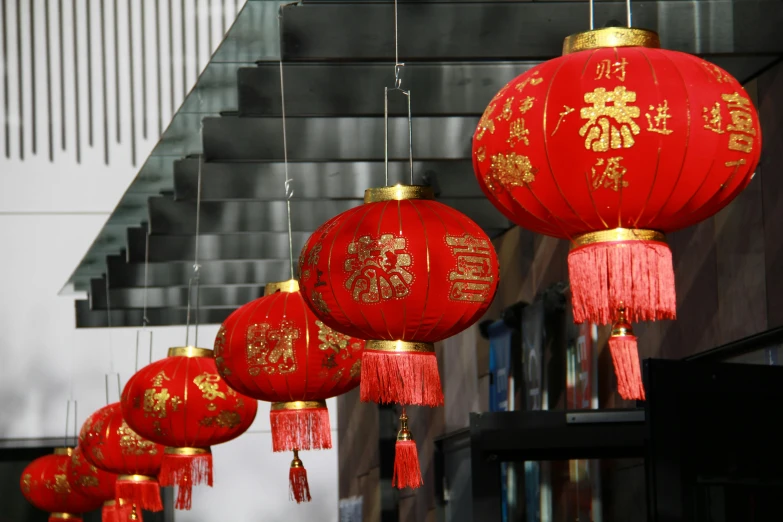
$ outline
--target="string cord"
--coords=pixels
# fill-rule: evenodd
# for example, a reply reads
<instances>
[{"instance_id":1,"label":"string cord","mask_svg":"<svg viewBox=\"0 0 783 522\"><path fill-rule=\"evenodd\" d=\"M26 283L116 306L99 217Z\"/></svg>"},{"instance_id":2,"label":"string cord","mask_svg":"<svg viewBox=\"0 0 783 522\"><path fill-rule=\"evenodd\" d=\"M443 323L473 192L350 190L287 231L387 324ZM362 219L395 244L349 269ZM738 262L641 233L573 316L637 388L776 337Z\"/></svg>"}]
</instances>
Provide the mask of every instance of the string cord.
<instances>
[{"instance_id":1,"label":"string cord","mask_svg":"<svg viewBox=\"0 0 783 522\"><path fill-rule=\"evenodd\" d=\"M281 49L279 63L280 88L281 92L281 111L284 163L285 183L284 183L286 202L288 242L290 274L290 278L294 280L293 242L292 233L291 200L294 194L292 181L289 176L288 162L287 141L286 114L283 59L282 47L283 43L283 30L282 26L283 8L290 4L285 5L281 5L278 11L278 28L280 44Z\"/></svg>"},{"instance_id":2,"label":"string cord","mask_svg":"<svg viewBox=\"0 0 783 522\"><path fill-rule=\"evenodd\" d=\"M188 285L187 311L186 314L186 337L185 342L186 346L190 346L189 342L189 338L191 318L193 287L195 284L195 307L194 330L194 346L198 346L198 335L200 308L200 276L199 251L200 229L201 199L202 201L202 176L203 154L200 153L198 161L197 186L194 251L193 274L189 280ZM203 139L203 125L202 123L201 132Z\"/></svg>"},{"instance_id":3,"label":"string cord","mask_svg":"<svg viewBox=\"0 0 783 522\"><path fill-rule=\"evenodd\" d=\"M395 53L394 76L394 87L390 88L384 87L384 151L385 185L389 186L389 149L388 108L388 93L391 91L398 91L405 95L407 100L408 136L410 184L413 185L413 153L412 130L411 99L411 90L401 89L402 82L401 71L405 64L400 62L399 56L398 15L398 4L396 0L394 2L394 39Z\"/></svg>"}]
</instances>

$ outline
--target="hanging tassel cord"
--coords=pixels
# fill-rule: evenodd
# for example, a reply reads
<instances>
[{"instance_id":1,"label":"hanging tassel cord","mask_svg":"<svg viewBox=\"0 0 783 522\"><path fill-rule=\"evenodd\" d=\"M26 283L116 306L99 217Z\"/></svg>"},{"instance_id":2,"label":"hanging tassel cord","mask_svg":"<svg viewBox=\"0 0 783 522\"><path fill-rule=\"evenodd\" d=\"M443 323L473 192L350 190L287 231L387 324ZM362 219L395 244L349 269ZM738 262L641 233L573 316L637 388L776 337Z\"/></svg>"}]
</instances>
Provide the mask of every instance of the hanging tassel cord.
<instances>
[{"instance_id":1,"label":"hanging tassel cord","mask_svg":"<svg viewBox=\"0 0 783 522\"><path fill-rule=\"evenodd\" d=\"M399 353L384 351L365 350L362 355L360 390L360 398L362 402L393 403L435 407L442 406L444 401L435 352L407 352Z\"/></svg>"},{"instance_id":2,"label":"hanging tassel cord","mask_svg":"<svg viewBox=\"0 0 783 522\"><path fill-rule=\"evenodd\" d=\"M623 399L630 400L645 400L645 393L639 360L637 339L632 330L630 323L626 320L625 309L620 307L617 316L617 320L614 325L609 340L609 345L618 384L618 391Z\"/></svg>"},{"instance_id":3,"label":"hanging tassel cord","mask_svg":"<svg viewBox=\"0 0 783 522\"><path fill-rule=\"evenodd\" d=\"M311 497L306 470L298 454L298 449L293 450L294 455L289 472L289 487L290 499L298 504L311 501Z\"/></svg>"},{"instance_id":4,"label":"hanging tassel cord","mask_svg":"<svg viewBox=\"0 0 783 522\"><path fill-rule=\"evenodd\" d=\"M408 418L404 406L400 418L400 429L398 433L395 448L395 458L392 485L399 489L408 488L417 488L423 486L423 481L421 473L416 444L408 427Z\"/></svg>"}]
</instances>

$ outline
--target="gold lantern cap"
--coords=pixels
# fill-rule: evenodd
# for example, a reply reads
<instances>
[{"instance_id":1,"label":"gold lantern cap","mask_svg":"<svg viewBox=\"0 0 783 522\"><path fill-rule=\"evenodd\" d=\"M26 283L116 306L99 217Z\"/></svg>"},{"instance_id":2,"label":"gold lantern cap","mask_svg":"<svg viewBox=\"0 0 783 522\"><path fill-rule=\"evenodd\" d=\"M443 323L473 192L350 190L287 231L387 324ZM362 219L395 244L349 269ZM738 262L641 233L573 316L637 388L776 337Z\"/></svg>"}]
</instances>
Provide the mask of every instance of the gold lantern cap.
<instances>
[{"instance_id":1,"label":"gold lantern cap","mask_svg":"<svg viewBox=\"0 0 783 522\"><path fill-rule=\"evenodd\" d=\"M292 293L298 292L300 290L298 281L295 279L291 279L286 281L268 283L265 287L264 295L266 296L277 292Z\"/></svg>"},{"instance_id":2,"label":"gold lantern cap","mask_svg":"<svg viewBox=\"0 0 783 522\"><path fill-rule=\"evenodd\" d=\"M72 456L73 452L73 448L69 447L57 447L59 448L55 448L53 453L54 455L63 456Z\"/></svg>"},{"instance_id":3,"label":"gold lantern cap","mask_svg":"<svg viewBox=\"0 0 783 522\"><path fill-rule=\"evenodd\" d=\"M398 201L414 199L425 199L430 200L434 199L434 191L430 186L416 185L406 185L398 184L393 186L370 188L365 191L364 202L370 203L397 200Z\"/></svg>"},{"instance_id":4,"label":"gold lantern cap","mask_svg":"<svg viewBox=\"0 0 783 522\"><path fill-rule=\"evenodd\" d=\"M636 47L657 48L661 47L658 34L651 30L637 28L617 27L608 27L574 34L566 37L563 44L563 55L569 54L585 50L604 48L623 47Z\"/></svg>"},{"instance_id":5,"label":"gold lantern cap","mask_svg":"<svg viewBox=\"0 0 783 522\"><path fill-rule=\"evenodd\" d=\"M209 349L195 347L191 346L185 347L175 347L169 348L168 353L168 357L213 357L213 350Z\"/></svg>"}]
</instances>

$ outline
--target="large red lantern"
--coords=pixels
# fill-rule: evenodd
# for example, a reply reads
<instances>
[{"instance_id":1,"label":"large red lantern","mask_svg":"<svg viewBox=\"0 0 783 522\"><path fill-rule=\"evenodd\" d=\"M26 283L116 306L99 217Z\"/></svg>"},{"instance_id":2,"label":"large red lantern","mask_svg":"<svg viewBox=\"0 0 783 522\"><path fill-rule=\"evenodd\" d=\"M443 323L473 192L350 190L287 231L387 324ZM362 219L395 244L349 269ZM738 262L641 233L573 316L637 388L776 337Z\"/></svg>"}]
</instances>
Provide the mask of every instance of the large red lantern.
<instances>
[{"instance_id":1,"label":"large red lantern","mask_svg":"<svg viewBox=\"0 0 783 522\"><path fill-rule=\"evenodd\" d=\"M321 226L309 239L300 256L300 279L305 300L321 321L338 331L368 340L362 360L361 399L366 401L435 406L444 403L433 344L467 328L482 316L491 303L498 285L498 261L493 245L480 227L463 214L434 200L430 187L398 185L366 190L364 205L345 212ZM415 446L404 421L398 437L396 466L406 460L416 465ZM395 467L398 485L421 485L420 475L407 466Z\"/></svg>"},{"instance_id":2,"label":"large red lantern","mask_svg":"<svg viewBox=\"0 0 783 522\"><path fill-rule=\"evenodd\" d=\"M32 504L39 509L50 512L49 521L54 522L62 520L82 521L80 514L97 509L102 505L103 501L83 495L76 490L70 476L70 463L73 448L57 448L52 455L47 455L39 458L30 463L23 471L20 480L20 486L24 497Z\"/></svg>"},{"instance_id":3,"label":"large red lantern","mask_svg":"<svg viewBox=\"0 0 783 522\"><path fill-rule=\"evenodd\" d=\"M267 284L264 296L243 306L231 314L220 328L215 343L215 354L218 370L225 380L240 393L272 403L270 417L274 452L293 451L294 456L289 475L292 498L298 502L311 500L305 470L298 456L298 450L331 449L331 431L325 399L348 392L358 385L364 341L337 333L315 317L304 302L296 279L284 282Z\"/></svg>"},{"instance_id":4,"label":"large red lantern","mask_svg":"<svg viewBox=\"0 0 783 522\"><path fill-rule=\"evenodd\" d=\"M102 522L119 522L118 504L115 499L117 475L99 469L88 461L84 456L81 447L77 446L71 454L70 471L70 480L75 491L84 496L97 501L103 502ZM121 510L126 519L129 510Z\"/></svg>"},{"instance_id":5,"label":"large red lantern","mask_svg":"<svg viewBox=\"0 0 783 522\"><path fill-rule=\"evenodd\" d=\"M606 28L567 37L563 56L544 63L515 78L497 93L482 116L473 139L473 168L486 195L503 213L524 228L573 242L568 261L575 322L616 323L610 343L623 397L639 399L644 398L631 322L676 318L676 302L671 254L663 234L692 225L723 209L750 181L760 156L761 134L757 113L742 86L724 70L695 56L661 49L655 32L626 28Z\"/></svg>"},{"instance_id":6,"label":"large red lantern","mask_svg":"<svg viewBox=\"0 0 783 522\"><path fill-rule=\"evenodd\" d=\"M81 429L79 437L79 445L85 458L98 469L118 475L116 483L116 500L120 503L151 511L163 511L159 484L156 478L160 470L163 457L164 447L141 437L127 425L123 418L120 403L113 403L98 410L87 419Z\"/></svg>"},{"instance_id":7,"label":"large red lantern","mask_svg":"<svg viewBox=\"0 0 783 522\"><path fill-rule=\"evenodd\" d=\"M218 374L212 350L192 347L179 347L169 349L168 357L144 367L131 377L123 390L121 400L123 416L130 427L149 440L166 446L159 478L162 486L178 485L178 493L176 505L177 509L191 509L192 485L205 484L212 486L213 481L211 445L223 443L238 437L249 428L256 416L257 404L255 400L237 394Z\"/></svg>"}]
</instances>

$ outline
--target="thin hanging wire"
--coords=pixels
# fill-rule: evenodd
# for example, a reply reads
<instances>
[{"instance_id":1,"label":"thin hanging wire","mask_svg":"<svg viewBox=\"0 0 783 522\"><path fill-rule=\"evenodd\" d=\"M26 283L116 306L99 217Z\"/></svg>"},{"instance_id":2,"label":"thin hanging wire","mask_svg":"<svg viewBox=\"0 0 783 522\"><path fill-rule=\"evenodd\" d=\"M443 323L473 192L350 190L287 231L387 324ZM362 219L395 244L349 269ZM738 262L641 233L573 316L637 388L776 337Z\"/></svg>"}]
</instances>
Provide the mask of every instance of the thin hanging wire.
<instances>
[{"instance_id":1,"label":"thin hanging wire","mask_svg":"<svg viewBox=\"0 0 783 522\"><path fill-rule=\"evenodd\" d=\"M200 275L199 252L200 219L202 188L202 174L203 154L199 154L199 158L197 180L196 219L195 228L194 251L193 276L189 279L186 320L186 332L185 345L190 347L189 340L192 302L191 298L194 284L196 288L195 304L194 335L194 346L198 346L198 335L200 304ZM203 124L202 124L201 132L203 136Z\"/></svg>"},{"instance_id":2,"label":"thin hanging wire","mask_svg":"<svg viewBox=\"0 0 783 522\"><path fill-rule=\"evenodd\" d=\"M594 0L588 0L589 2L589 20L590 30L594 30L595 26L594 17Z\"/></svg>"},{"instance_id":3,"label":"thin hanging wire","mask_svg":"<svg viewBox=\"0 0 783 522\"><path fill-rule=\"evenodd\" d=\"M71 424L71 404L73 404L73 416L72 420L73 434L74 439L76 439L78 435L77 431L78 413L78 402L72 398L67 400L66 409L66 416L64 442L63 446L68 447L69 445L70 430Z\"/></svg>"},{"instance_id":4,"label":"thin hanging wire","mask_svg":"<svg viewBox=\"0 0 783 522\"><path fill-rule=\"evenodd\" d=\"M108 270L105 277L105 289L107 309L107 323L109 339L110 372L105 374L105 384L106 404L109 405L109 375L116 375L118 394L118 400L120 395L120 375L115 369L114 354L112 340L112 323L111 312L112 314L110 291L110 278Z\"/></svg>"},{"instance_id":5,"label":"thin hanging wire","mask_svg":"<svg viewBox=\"0 0 783 522\"><path fill-rule=\"evenodd\" d=\"M284 158L285 188L289 252L290 278L294 280L293 244L292 233L291 200L294 194L292 181L289 176L288 164L287 141L286 116L285 95L282 51L281 50L279 62L279 69L281 96L281 108ZM282 50L283 46L282 16L285 5L281 5L278 11L278 26L280 46Z\"/></svg>"},{"instance_id":6,"label":"thin hanging wire","mask_svg":"<svg viewBox=\"0 0 783 522\"><path fill-rule=\"evenodd\" d=\"M149 322L147 315L147 308L149 265L150 230L150 226L148 222L145 240L144 282L143 297L142 330L136 330L135 364L135 371L138 372L139 349L141 333L145 331ZM150 329L149 334L149 364L152 360L153 332Z\"/></svg>"},{"instance_id":7,"label":"thin hanging wire","mask_svg":"<svg viewBox=\"0 0 783 522\"><path fill-rule=\"evenodd\" d=\"M631 4L631 0L626 0L627 21L627 25L629 29L630 28L632 27L632 19Z\"/></svg>"},{"instance_id":8,"label":"thin hanging wire","mask_svg":"<svg viewBox=\"0 0 783 522\"><path fill-rule=\"evenodd\" d=\"M397 0L394 0L394 40L395 46L394 85L391 89L387 87L384 88L384 151L385 183L387 187L389 184L389 170L388 166L389 158L389 141L388 118L388 93L391 91L398 91L405 95L407 100L408 122L410 184L413 185L413 157L412 134L411 95L410 90L405 90L401 88L402 80L401 75L401 71L405 64L399 62L398 11Z\"/></svg>"}]
</instances>

